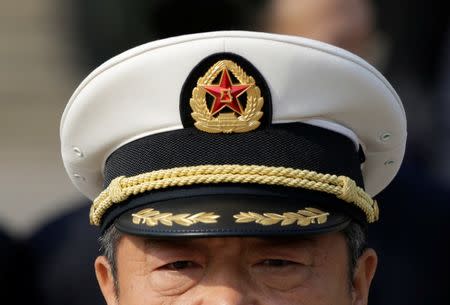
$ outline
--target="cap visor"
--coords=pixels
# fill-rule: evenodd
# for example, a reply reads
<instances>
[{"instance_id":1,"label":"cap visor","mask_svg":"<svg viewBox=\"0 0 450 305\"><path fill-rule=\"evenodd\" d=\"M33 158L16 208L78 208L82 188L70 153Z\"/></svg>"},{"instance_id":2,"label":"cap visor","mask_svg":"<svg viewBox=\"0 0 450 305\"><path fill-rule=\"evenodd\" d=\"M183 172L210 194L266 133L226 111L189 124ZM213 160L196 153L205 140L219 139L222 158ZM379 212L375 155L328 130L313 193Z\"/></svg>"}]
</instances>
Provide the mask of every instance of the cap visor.
<instances>
[{"instance_id":1,"label":"cap visor","mask_svg":"<svg viewBox=\"0 0 450 305\"><path fill-rule=\"evenodd\" d=\"M281 188L266 189L237 187L230 186L219 193L217 188L207 187L202 192L198 188L189 196L191 189L184 189L181 197L154 201L155 194L145 194L130 200L126 205L131 208L124 211L115 219L114 224L118 230L124 233L135 235L155 237L252 236L304 235L322 233L341 230L349 224L351 217L338 207L346 204L328 195L315 192L306 191L294 197L282 192ZM167 196L166 192L164 198L177 196Z\"/></svg>"}]
</instances>

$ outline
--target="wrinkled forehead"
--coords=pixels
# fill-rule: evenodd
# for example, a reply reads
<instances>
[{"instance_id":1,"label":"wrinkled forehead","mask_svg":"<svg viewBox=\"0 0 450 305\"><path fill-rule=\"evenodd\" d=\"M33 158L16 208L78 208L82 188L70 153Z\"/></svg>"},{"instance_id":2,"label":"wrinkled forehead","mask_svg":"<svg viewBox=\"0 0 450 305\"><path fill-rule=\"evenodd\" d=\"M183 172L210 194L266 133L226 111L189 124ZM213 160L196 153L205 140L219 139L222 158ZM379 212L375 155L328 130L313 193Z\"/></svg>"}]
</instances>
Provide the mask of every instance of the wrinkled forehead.
<instances>
[{"instance_id":1,"label":"wrinkled forehead","mask_svg":"<svg viewBox=\"0 0 450 305\"><path fill-rule=\"evenodd\" d=\"M250 252L252 254L260 254L269 251L273 252L292 251L297 252L303 249L308 250L324 248L331 243L345 242L345 237L343 232L330 232L319 234L313 234L305 236L288 236L244 237L199 237L177 238L157 238L124 234L121 239L125 241L126 244L130 243L142 251L153 253L162 253L165 251L186 252L184 253L193 252L204 254L209 252L218 253L214 251L224 251L224 249Z\"/></svg>"}]
</instances>

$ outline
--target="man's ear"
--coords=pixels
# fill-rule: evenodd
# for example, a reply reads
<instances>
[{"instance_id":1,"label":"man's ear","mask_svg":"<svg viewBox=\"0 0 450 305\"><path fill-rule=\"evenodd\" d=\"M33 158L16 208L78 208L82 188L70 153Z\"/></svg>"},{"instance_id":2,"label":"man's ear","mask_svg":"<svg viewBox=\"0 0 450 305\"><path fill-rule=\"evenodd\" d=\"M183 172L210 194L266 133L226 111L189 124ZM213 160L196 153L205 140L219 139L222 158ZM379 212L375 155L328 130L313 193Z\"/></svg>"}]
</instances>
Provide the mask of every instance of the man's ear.
<instances>
[{"instance_id":1,"label":"man's ear","mask_svg":"<svg viewBox=\"0 0 450 305\"><path fill-rule=\"evenodd\" d=\"M353 277L352 298L352 305L367 305L368 301L368 297L370 286L376 270L378 260L376 252L372 249L366 249L363 253L358 260Z\"/></svg>"},{"instance_id":2,"label":"man's ear","mask_svg":"<svg viewBox=\"0 0 450 305\"><path fill-rule=\"evenodd\" d=\"M116 294L115 280L112 273L110 264L105 256L99 256L95 261L95 271L98 282L103 295L108 305L118 305L118 297Z\"/></svg>"}]
</instances>

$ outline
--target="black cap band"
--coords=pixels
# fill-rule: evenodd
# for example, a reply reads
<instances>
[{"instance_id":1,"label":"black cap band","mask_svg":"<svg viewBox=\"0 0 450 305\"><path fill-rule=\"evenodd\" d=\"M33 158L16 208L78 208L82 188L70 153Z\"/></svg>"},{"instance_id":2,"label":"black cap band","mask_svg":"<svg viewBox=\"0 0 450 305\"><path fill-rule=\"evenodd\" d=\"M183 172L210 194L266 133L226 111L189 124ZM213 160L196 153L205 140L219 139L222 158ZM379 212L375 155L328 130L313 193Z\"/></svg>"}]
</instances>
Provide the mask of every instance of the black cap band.
<instances>
[{"instance_id":1,"label":"black cap band","mask_svg":"<svg viewBox=\"0 0 450 305\"><path fill-rule=\"evenodd\" d=\"M350 177L358 186L363 187L360 165L360 157L355 145L350 139L336 132L302 123L272 124L269 128L257 130L251 133L215 135L213 138L206 133L190 128L151 135L129 143L118 149L107 159L105 170L105 186L118 176L130 177L159 170L201 165L256 165L302 169L326 174ZM308 232L317 232L319 226L313 224L306 229L299 227L261 227L258 223L244 224L232 222L232 216L244 211L235 211L236 205L230 204L230 198L246 201L241 207L247 209L254 208L254 213L287 213L310 207L325 207L327 211L333 212L323 230L330 230L335 227L339 227L348 222L350 217L364 223L364 214L356 207L337 198L333 195L310 190L270 185L260 185L224 183L212 186L198 185L178 186L133 196L125 201L110 208L103 217L101 228L103 232L115 219L120 228L129 233L155 235L237 235L243 230L250 234L277 234L281 232L297 234ZM133 224L132 215L140 209L146 208L157 209L158 213L165 210L171 213L191 211L191 215L199 212L205 205L206 201L215 209L208 212L222 216L220 226L210 226L199 223L190 228L178 227L175 222L173 227L152 227ZM234 223L228 227L223 225L227 223Z\"/></svg>"},{"instance_id":2,"label":"black cap band","mask_svg":"<svg viewBox=\"0 0 450 305\"><path fill-rule=\"evenodd\" d=\"M107 160L105 166L105 188L115 178L119 176L133 176L162 169L201 165L223 165L228 164L251 165L259 165L309 170L327 174L347 176L355 181L357 185L363 188L363 181L361 173L359 153L356 149L355 144L347 137L335 132L322 128L302 123L288 123L284 124L274 124L267 128L254 131L250 133L232 134L217 134L213 137L209 134L193 128L189 128L161 133L144 137L127 144L113 152Z\"/></svg>"}]
</instances>

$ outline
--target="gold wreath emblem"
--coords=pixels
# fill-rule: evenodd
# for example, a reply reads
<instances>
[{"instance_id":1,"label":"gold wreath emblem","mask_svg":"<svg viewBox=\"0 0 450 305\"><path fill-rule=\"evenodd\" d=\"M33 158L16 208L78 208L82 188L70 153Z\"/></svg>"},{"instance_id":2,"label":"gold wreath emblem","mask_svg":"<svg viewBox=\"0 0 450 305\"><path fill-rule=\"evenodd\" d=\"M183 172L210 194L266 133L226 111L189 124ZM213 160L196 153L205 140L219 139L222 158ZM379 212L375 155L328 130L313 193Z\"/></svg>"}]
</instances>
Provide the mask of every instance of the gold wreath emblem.
<instances>
[{"instance_id":1,"label":"gold wreath emblem","mask_svg":"<svg viewBox=\"0 0 450 305\"><path fill-rule=\"evenodd\" d=\"M308 207L303 210L299 210L296 212L286 212L282 214L272 213L265 213L261 214L253 212L241 212L233 216L236 220L234 221L237 223L247 223L254 222L265 226L277 224L281 222L281 226L291 225L295 223L299 226L308 226L315 223L318 224L322 224L327 222L327 217L329 214L328 212L324 212L318 209Z\"/></svg>"},{"instance_id":2,"label":"gold wreath emblem","mask_svg":"<svg viewBox=\"0 0 450 305\"><path fill-rule=\"evenodd\" d=\"M263 114L262 109L264 101L258 86L256 86L254 78L246 74L243 69L231 60L221 60L216 63L206 72L204 76L199 78L197 82L197 86L193 89L190 105L193 111L191 114L195 121L195 126L200 130L211 133L241 133L250 131L259 127L260 123L259 121ZM238 97L245 92L247 97L245 107L242 107ZM209 109L206 98L206 94L211 94L214 98L213 104ZM239 81L239 84L233 84L229 72ZM212 84L218 77L221 74L219 84Z\"/></svg>"},{"instance_id":3,"label":"gold wreath emblem","mask_svg":"<svg viewBox=\"0 0 450 305\"><path fill-rule=\"evenodd\" d=\"M203 223L208 224L217 223L217 219L221 216L216 215L212 212L202 212L194 214L190 214L186 213L184 214L162 213L159 211L150 208L142 210L137 213L132 213L132 222L135 224L145 224L148 226L155 226L160 223L166 226L171 226L175 223L184 226L190 226L197 223Z\"/></svg>"}]
</instances>

